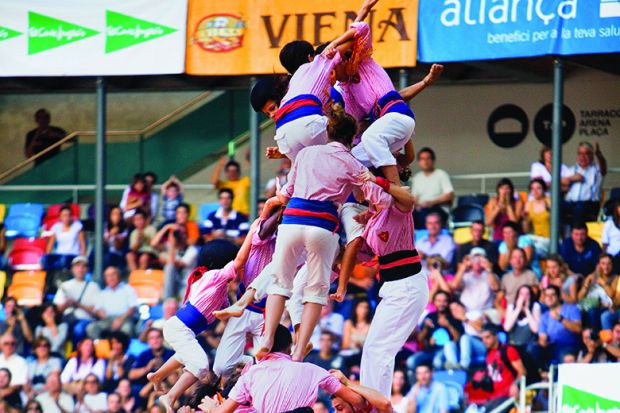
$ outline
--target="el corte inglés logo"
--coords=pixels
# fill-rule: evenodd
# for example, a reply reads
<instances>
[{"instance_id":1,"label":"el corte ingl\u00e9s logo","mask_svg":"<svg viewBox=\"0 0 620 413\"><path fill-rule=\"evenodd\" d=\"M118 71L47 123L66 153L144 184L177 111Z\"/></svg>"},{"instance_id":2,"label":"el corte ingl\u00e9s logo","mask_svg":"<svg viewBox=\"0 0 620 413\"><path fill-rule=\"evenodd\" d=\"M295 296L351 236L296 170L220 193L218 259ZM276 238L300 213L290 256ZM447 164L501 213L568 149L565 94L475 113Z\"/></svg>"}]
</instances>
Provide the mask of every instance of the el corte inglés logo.
<instances>
[{"instance_id":1,"label":"el corte ingl\u00e9s logo","mask_svg":"<svg viewBox=\"0 0 620 413\"><path fill-rule=\"evenodd\" d=\"M108 10L106 14L106 53L108 53L161 37L177 31L177 29L155 23L116 12Z\"/></svg>"},{"instance_id":2,"label":"el corte ingl\u00e9s logo","mask_svg":"<svg viewBox=\"0 0 620 413\"><path fill-rule=\"evenodd\" d=\"M219 14L217 15L209 15L202 19L197 25L193 35L193 40L198 46L207 51L212 52L229 52L242 46L246 23L238 16L230 14Z\"/></svg>"}]
</instances>

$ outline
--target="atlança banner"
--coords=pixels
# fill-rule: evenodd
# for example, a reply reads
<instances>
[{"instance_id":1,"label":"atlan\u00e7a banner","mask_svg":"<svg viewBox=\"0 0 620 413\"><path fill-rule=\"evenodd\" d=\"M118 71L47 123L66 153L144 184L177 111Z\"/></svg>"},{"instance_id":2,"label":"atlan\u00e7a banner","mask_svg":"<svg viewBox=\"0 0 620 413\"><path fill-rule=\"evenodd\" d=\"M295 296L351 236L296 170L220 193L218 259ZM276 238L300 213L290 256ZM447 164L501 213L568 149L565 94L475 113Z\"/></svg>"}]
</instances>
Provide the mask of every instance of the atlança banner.
<instances>
[{"instance_id":1,"label":"atlan\u00e7a banner","mask_svg":"<svg viewBox=\"0 0 620 413\"><path fill-rule=\"evenodd\" d=\"M618 389L618 377L620 377L620 363L606 363L604 364L563 364L559 366L558 389L558 413L620 413L620 393Z\"/></svg>"},{"instance_id":2,"label":"atlan\u00e7a banner","mask_svg":"<svg viewBox=\"0 0 620 413\"><path fill-rule=\"evenodd\" d=\"M419 11L419 60L426 62L465 61L549 55L567 55L601 53L614 53L620 51L620 0L420 0Z\"/></svg>"},{"instance_id":3,"label":"atlan\u00e7a banner","mask_svg":"<svg viewBox=\"0 0 620 413\"><path fill-rule=\"evenodd\" d=\"M280 66L278 55L282 46L291 40L306 40L316 46L334 39L345 31L354 19L362 0L324 0L302 1L280 0L265 1L247 0L190 0L188 13L186 70L189 74L202 75L231 75L283 73L284 69ZM417 44L417 0L381 0L366 19L372 29L374 49L373 56L383 67L409 67L415 65Z\"/></svg>"},{"instance_id":4,"label":"atlan\u00e7a banner","mask_svg":"<svg viewBox=\"0 0 620 413\"><path fill-rule=\"evenodd\" d=\"M184 69L187 0L90 0L86 2L79 0L3 0L0 9L0 76L114 75L183 73Z\"/></svg>"}]
</instances>

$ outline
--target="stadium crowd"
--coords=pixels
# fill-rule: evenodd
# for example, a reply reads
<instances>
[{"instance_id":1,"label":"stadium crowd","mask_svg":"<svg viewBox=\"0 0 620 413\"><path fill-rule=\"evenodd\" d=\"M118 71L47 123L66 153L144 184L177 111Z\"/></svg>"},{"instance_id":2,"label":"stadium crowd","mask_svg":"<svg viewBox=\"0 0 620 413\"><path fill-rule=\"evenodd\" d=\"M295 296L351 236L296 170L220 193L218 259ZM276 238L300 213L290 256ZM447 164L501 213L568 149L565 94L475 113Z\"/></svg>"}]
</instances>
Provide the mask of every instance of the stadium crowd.
<instances>
[{"instance_id":1,"label":"stadium crowd","mask_svg":"<svg viewBox=\"0 0 620 413\"><path fill-rule=\"evenodd\" d=\"M419 171L412 179L412 191L416 198L416 245L429 278L430 300L417 329L398 353L390 403L395 412L426 412L441 413L463 409L468 403L491 406L516 393L518 380L524 375L528 382L548 380L550 366L563 362L618 362L620 358L620 282L618 278L620 242L620 200L610 200L605 209L606 219L599 239L590 238L586 223L598 219L605 162L599 147L581 143L575 166L563 168L562 184L567 203L563 223L567 228L557 254L549 254L550 238L549 164L550 150L542 149L540 162L533 163L528 193L517 192L509 178L498 181L496 193L483 205L485 219L473 220L465 227L448 230L448 222L454 226L454 191L448 173L435 167L435 152L429 148L420 149L417 156ZM41 264L48 274L43 303L33 306L5 293L0 324L0 395L3 411L78 412L164 412L157 398L179 379L180 371L169 376L156 390L145 376L161 367L173 354L162 337L162 324L176 313L192 270L214 256L223 264L233 259L248 230L249 185L237 162L223 159L213 175L218 189L218 204L200 223L190 220L190 206L183 202L183 186L174 176L161 185L160 194L153 190L157 178L154 173L136 174L118 204L108 209L105 234L105 269L100 280L93 277L88 252L92 234L87 223L82 223L68 204L58 210L57 221L41 234L46 240L46 252ZM341 382L354 386L359 377L361 353L378 299L377 262L372 260L356 267L345 301L326 304L311 340L314 349L305 360L334 372ZM150 269L163 270L163 301L150 307L139 304L139 293L126 281L129 273ZM210 381L192 387L179 401L177 407L186 412L199 409L204 395L225 397L244 367L240 365L234 375L223 382ZM214 323L198 340L213 361L226 322ZM314 412L343 411L348 402L321 394L313 408ZM11 273L19 266L11 258L11 241L6 239L4 227L0 233L3 266ZM276 180L284 180L291 163L282 162ZM533 402L544 408L547 399L539 394ZM275 181L266 186L266 196L274 193ZM227 178L218 177L223 166Z\"/></svg>"}]
</instances>

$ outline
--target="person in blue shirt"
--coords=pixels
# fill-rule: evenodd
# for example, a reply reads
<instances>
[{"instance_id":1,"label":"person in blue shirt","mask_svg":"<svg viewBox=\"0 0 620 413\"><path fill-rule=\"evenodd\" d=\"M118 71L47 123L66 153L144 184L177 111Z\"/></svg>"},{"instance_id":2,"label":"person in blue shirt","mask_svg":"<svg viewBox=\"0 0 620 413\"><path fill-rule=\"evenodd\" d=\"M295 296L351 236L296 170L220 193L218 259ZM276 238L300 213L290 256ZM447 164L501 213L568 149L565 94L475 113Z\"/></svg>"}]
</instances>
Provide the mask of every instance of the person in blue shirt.
<instances>
[{"instance_id":1,"label":"person in blue shirt","mask_svg":"<svg viewBox=\"0 0 620 413\"><path fill-rule=\"evenodd\" d=\"M576 221L571 228L571 235L561 243L560 253L571 271L576 274L580 274L585 277L594 272L598 262L599 257L602 253L602 249L596 241L588 236L587 227L583 221Z\"/></svg>"},{"instance_id":2,"label":"person in blue shirt","mask_svg":"<svg viewBox=\"0 0 620 413\"><path fill-rule=\"evenodd\" d=\"M408 410L416 413L448 413L448 395L447 390L444 384L433 380L433 370L431 366L427 364L420 364L415 371L417 381L409 393L408 397L412 400L413 409Z\"/></svg>"},{"instance_id":3,"label":"person in blue shirt","mask_svg":"<svg viewBox=\"0 0 620 413\"><path fill-rule=\"evenodd\" d=\"M209 214L207 218L201 225L205 232L208 240L216 238L226 238L230 239L238 244L242 243L243 239L247 234L249 227L248 217L232 208L234 197L233 190L225 188L219 191L218 195L220 207L215 211Z\"/></svg>"}]
</instances>

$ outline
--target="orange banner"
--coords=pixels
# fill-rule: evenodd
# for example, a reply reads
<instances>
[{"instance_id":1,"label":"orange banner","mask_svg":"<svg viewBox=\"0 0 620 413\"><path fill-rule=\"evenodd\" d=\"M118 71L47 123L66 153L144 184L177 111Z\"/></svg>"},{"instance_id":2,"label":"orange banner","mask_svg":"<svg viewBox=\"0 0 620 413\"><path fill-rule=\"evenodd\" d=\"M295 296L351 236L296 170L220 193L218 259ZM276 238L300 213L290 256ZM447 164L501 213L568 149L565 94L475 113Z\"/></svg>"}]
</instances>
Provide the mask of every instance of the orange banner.
<instances>
[{"instance_id":1,"label":"orange banner","mask_svg":"<svg viewBox=\"0 0 620 413\"><path fill-rule=\"evenodd\" d=\"M278 55L282 46L292 40L307 40L315 46L332 40L344 32L354 19L361 5L361 0L272 0L268 1L250 0L189 0L187 32L186 72L195 75L237 75L283 73L284 69L279 62ZM365 20L370 24L373 33L374 59L384 67L411 67L416 65L418 0L381 0Z\"/></svg>"}]
</instances>

